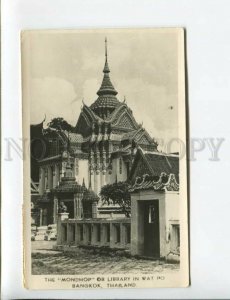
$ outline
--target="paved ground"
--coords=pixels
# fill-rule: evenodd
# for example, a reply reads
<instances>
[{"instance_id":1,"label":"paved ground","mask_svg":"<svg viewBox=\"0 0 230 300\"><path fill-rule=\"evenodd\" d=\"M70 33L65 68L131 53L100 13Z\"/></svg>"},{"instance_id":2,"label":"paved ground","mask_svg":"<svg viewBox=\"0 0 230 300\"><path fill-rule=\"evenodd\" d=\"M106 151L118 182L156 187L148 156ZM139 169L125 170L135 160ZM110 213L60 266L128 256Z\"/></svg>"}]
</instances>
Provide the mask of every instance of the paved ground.
<instances>
[{"instance_id":1,"label":"paved ground","mask_svg":"<svg viewBox=\"0 0 230 300\"><path fill-rule=\"evenodd\" d=\"M53 251L52 247L56 242L44 241L34 241L32 244L32 273L36 275L43 274L67 274L71 275L80 274L84 275L97 274L115 274L140 273L144 274L146 273L165 272L163 271L172 272L176 272L179 268L179 264L163 264L163 262L140 259L129 257L120 256L115 253L100 254L96 253L92 250L78 249L74 252L65 253L58 251Z\"/></svg>"},{"instance_id":2,"label":"paved ground","mask_svg":"<svg viewBox=\"0 0 230 300\"><path fill-rule=\"evenodd\" d=\"M60 253L60 251L55 251L53 250L53 246L56 245L56 241L32 241L32 256L33 258L33 254L37 253L46 254L51 254Z\"/></svg>"}]
</instances>

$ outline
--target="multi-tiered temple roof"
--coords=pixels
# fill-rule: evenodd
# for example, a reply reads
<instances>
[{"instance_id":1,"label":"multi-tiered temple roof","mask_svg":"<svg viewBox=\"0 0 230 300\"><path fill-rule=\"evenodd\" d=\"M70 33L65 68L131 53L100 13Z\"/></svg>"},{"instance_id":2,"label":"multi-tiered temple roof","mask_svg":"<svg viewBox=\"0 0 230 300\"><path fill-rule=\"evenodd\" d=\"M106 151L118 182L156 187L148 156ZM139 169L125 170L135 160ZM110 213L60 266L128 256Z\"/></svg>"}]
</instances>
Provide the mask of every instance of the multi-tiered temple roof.
<instances>
[{"instance_id":1,"label":"multi-tiered temple roof","mask_svg":"<svg viewBox=\"0 0 230 300\"><path fill-rule=\"evenodd\" d=\"M132 111L128 106L126 101L119 101L117 97L117 92L110 79L110 70L108 62L107 43L107 39L105 42L105 63L103 71L104 74L102 83L97 93L98 97L89 107L84 103L73 133L62 130L49 129L48 134L46 134L47 146L47 152L42 163L46 163L46 160L50 158L57 159L66 151L67 144L69 147L70 156L76 156L84 158L89 158L90 149L95 145L103 148L102 144L107 148L110 143L109 150L112 156L119 152L122 156L132 155L133 148L138 146L147 151L157 151L157 142L152 138L141 124L138 124L133 115Z\"/></svg>"},{"instance_id":2,"label":"multi-tiered temple roof","mask_svg":"<svg viewBox=\"0 0 230 300\"><path fill-rule=\"evenodd\" d=\"M109 140L120 144L119 148L127 148L128 143L130 146L134 142L142 147L151 151L157 151L157 144L155 140L151 138L147 131L143 127L143 126L137 123L133 115L132 111L127 105L126 101L120 102L117 97L117 92L110 79L110 69L108 63L107 44L107 40L105 40L105 63L103 71L104 74L102 83L97 93L98 97L94 103L90 106L84 104L82 110L75 128L75 132L83 136L84 142L92 143ZM115 148L119 147L117 144Z\"/></svg>"}]
</instances>

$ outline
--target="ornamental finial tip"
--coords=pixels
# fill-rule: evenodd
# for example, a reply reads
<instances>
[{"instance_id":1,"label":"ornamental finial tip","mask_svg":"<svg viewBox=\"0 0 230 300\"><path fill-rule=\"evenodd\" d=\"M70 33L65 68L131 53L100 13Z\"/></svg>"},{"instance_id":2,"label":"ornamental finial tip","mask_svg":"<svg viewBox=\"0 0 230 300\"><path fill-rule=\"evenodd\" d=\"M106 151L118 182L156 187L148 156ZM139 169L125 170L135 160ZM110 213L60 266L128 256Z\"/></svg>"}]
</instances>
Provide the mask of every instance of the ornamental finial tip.
<instances>
[{"instance_id":1,"label":"ornamental finial tip","mask_svg":"<svg viewBox=\"0 0 230 300\"><path fill-rule=\"evenodd\" d=\"M107 37L105 37L105 52L106 62L107 60Z\"/></svg>"}]
</instances>

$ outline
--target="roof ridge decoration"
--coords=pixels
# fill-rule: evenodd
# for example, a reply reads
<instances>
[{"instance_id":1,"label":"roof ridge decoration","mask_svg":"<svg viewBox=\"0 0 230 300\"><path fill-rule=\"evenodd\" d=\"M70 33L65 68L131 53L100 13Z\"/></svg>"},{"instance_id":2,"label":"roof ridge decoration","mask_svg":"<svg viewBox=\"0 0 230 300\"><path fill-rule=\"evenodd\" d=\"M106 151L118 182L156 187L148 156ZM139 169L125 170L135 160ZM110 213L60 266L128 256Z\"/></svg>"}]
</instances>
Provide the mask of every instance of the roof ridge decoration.
<instances>
[{"instance_id":1,"label":"roof ridge decoration","mask_svg":"<svg viewBox=\"0 0 230 300\"><path fill-rule=\"evenodd\" d=\"M146 158L145 157L143 150L140 146L140 145L137 144L136 147L137 147L137 151L134 158L133 164L132 164L129 176L129 178L133 178L132 177L137 171L137 166L140 160L140 156L141 157L148 167L148 170L149 168L152 172L152 169L149 164ZM136 178L137 180L137 177Z\"/></svg>"},{"instance_id":2,"label":"roof ridge decoration","mask_svg":"<svg viewBox=\"0 0 230 300\"><path fill-rule=\"evenodd\" d=\"M142 126L140 126L136 131L136 132L133 137L133 138L137 138L136 137L140 132L144 132L142 131L144 130Z\"/></svg>"},{"instance_id":3,"label":"roof ridge decoration","mask_svg":"<svg viewBox=\"0 0 230 300\"><path fill-rule=\"evenodd\" d=\"M86 113L86 118L88 114L88 116L90 116L93 121L102 120L100 121L104 120L102 119L97 115L96 115L92 109L88 106L85 104L84 103L83 109L83 113Z\"/></svg>"},{"instance_id":4,"label":"roof ridge decoration","mask_svg":"<svg viewBox=\"0 0 230 300\"><path fill-rule=\"evenodd\" d=\"M135 135L134 139L138 142L142 142L142 139L145 138L147 138L145 139L149 142L147 143L151 143L155 144L156 148L157 146L157 144L145 129L143 127L143 130L140 136L136 137Z\"/></svg>"},{"instance_id":5,"label":"roof ridge decoration","mask_svg":"<svg viewBox=\"0 0 230 300\"><path fill-rule=\"evenodd\" d=\"M179 191L179 182L178 184L175 176L175 174L171 173L169 176L168 182L166 183L166 187L167 191Z\"/></svg>"},{"instance_id":6,"label":"roof ridge decoration","mask_svg":"<svg viewBox=\"0 0 230 300\"><path fill-rule=\"evenodd\" d=\"M65 133L64 130L57 130L56 132L58 136L61 140L64 146L65 148L68 142L68 137Z\"/></svg>"},{"instance_id":7,"label":"roof ridge decoration","mask_svg":"<svg viewBox=\"0 0 230 300\"><path fill-rule=\"evenodd\" d=\"M179 158L179 155L174 154L170 153L168 153L157 151L151 151L142 149L143 153L145 154L156 155L165 157L170 158Z\"/></svg>"},{"instance_id":8,"label":"roof ridge decoration","mask_svg":"<svg viewBox=\"0 0 230 300\"><path fill-rule=\"evenodd\" d=\"M146 163L151 171L154 173L154 171L152 167L149 162L144 153L144 151L140 145L138 145L138 149L140 150L141 155L143 159Z\"/></svg>"},{"instance_id":9,"label":"roof ridge decoration","mask_svg":"<svg viewBox=\"0 0 230 300\"><path fill-rule=\"evenodd\" d=\"M168 175L164 172L163 171L160 175L158 180L156 180L148 174L144 174L141 179L141 177L137 177L134 184L133 185L130 189L130 192L136 191L140 190L153 189L156 191L179 191L179 184L176 179L174 174L172 173Z\"/></svg>"},{"instance_id":10,"label":"roof ridge decoration","mask_svg":"<svg viewBox=\"0 0 230 300\"><path fill-rule=\"evenodd\" d=\"M90 129L92 125L92 123L96 123L99 121L105 121L99 117L92 109L85 104L84 104L81 112L76 125L75 128L75 132L78 133L82 134L84 137L85 139L85 134L84 136L83 132L87 126L88 129ZM90 134L89 132L88 135Z\"/></svg>"}]
</instances>

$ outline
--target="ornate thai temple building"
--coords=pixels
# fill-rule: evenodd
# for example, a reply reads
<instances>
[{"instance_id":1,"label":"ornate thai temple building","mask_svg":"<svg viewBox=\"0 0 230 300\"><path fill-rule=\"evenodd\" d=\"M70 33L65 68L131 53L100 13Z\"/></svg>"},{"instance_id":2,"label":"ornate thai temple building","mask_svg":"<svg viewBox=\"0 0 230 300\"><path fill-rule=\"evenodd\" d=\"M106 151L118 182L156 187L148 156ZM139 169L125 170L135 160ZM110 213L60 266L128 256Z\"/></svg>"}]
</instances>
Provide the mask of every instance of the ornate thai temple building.
<instances>
[{"instance_id":1,"label":"ornate thai temple building","mask_svg":"<svg viewBox=\"0 0 230 300\"><path fill-rule=\"evenodd\" d=\"M149 135L144 128L136 122L131 110L124 101L120 102L117 97L117 93L110 79L110 71L107 56L107 49L106 47L105 59L105 63L103 71L104 74L101 86L97 93L98 97L89 108L84 104L75 129L74 139L81 141L81 149L86 155L84 158L80 156L76 157L75 164L76 169L77 167L84 164L88 174L85 174L86 181L91 180L92 187L95 192L99 193L102 186L109 183L114 183L115 180L124 181L128 178L135 152L136 145L140 145L144 150L157 151L157 144Z\"/></svg>"},{"instance_id":2,"label":"ornate thai temple building","mask_svg":"<svg viewBox=\"0 0 230 300\"><path fill-rule=\"evenodd\" d=\"M79 117L76 124L74 132L69 132L61 130L50 130L43 135L42 123L31 127L34 134L32 139L43 136L45 142L41 146L46 146L45 153L43 150L43 158L33 163L38 165L39 173L39 188L40 202L42 216L39 217L39 223L44 225L56 221L54 204L50 204L54 199L54 191L59 185L59 191L62 187L62 181L66 171L67 163L71 166L71 170L74 178L80 185L84 180L86 188L90 187L98 196L102 186L113 183L116 181L126 181L129 176L137 147L147 151L157 151L157 143L140 124L137 123L133 115L132 111L128 106L125 100L119 101L117 95L118 93L111 82L107 51L107 40L105 43L105 63L103 71L103 79L100 87L97 93L97 98L89 107L84 103ZM112 213L119 214L119 207L105 207L99 200L98 207L101 216L105 216ZM72 204L68 204L73 212ZM39 148L37 144L36 149Z\"/></svg>"},{"instance_id":3,"label":"ornate thai temple building","mask_svg":"<svg viewBox=\"0 0 230 300\"><path fill-rule=\"evenodd\" d=\"M40 227L51 224L57 224L57 245L61 247L73 245L81 245L116 248L129 250L133 255L156 257L168 257L171 253L178 258L180 246L179 211L179 155L162 153L158 151L156 142L141 125L137 123L130 108L125 101L119 101L118 94L110 79L110 71L109 67L106 41L105 48L105 63L103 71L103 79L97 94L97 99L89 106L83 103L82 109L73 132L56 129L43 130L43 123L36 125L31 125L31 133L32 149L31 155L32 203L32 223ZM131 202L131 218L127 218L121 211L120 207L111 203L104 203L100 198L100 192L102 187L107 184L111 184L122 181L128 181L130 186Z\"/></svg>"}]
</instances>

